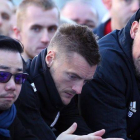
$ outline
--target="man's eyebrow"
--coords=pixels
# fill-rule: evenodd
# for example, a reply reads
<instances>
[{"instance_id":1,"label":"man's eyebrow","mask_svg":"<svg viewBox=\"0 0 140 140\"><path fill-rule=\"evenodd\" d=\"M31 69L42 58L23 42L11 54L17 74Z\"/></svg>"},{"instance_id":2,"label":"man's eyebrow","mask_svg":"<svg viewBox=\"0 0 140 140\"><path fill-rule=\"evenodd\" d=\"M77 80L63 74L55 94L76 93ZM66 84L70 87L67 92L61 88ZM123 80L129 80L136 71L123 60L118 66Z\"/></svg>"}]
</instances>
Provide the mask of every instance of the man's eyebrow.
<instances>
[{"instance_id":1,"label":"man's eyebrow","mask_svg":"<svg viewBox=\"0 0 140 140\"><path fill-rule=\"evenodd\" d=\"M12 69L9 67L4 65L0 65L0 69L8 70ZM16 71L20 72L24 70L21 68L16 68Z\"/></svg>"},{"instance_id":2,"label":"man's eyebrow","mask_svg":"<svg viewBox=\"0 0 140 140\"><path fill-rule=\"evenodd\" d=\"M33 24L33 26L32 24L30 28L39 27L37 28L42 28L43 26L39 24Z\"/></svg>"},{"instance_id":3,"label":"man's eyebrow","mask_svg":"<svg viewBox=\"0 0 140 140\"><path fill-rule=\"evenodd\" d=\"M84 79L75 73L71 73L71 74L80 79Z\"/></svg>"},{"instance_id":4,"label":"man's eyebrow","mask_svg":"<svg viewBox=\"0 0 140 140\"><path fill-rule=\"evenodd\" d=\"M16 69L18 72L22 72L24 70L22 68L18 68Z\"/></svg>"},{"instance_id":5,"label":"man's eyebrow","mask_svg":"<svg viewBox=\"0 0 140 140\"><path fill-rule=\"evenodd\" d=\"M89 20L84 21L87 23L94 23L95 25L95 21Z\"/></svg>"},{"instance_id":6,"label":"man's eyebrow","mask_svg":"<svg viewBox=\"0 0 140 140\"><path fill-rule=\"evenodd\" d=\"M75 76L80 79L84 79L84 78L81 77L75 73L70 73L73 74ZM93 78L93 77L89 79L85 79L87 81L91 81Z\"/></svg>"},{"instance_id":7,"label":"man's eyebrow","mask_svg":"<svg viewBox=\"0 0 140 140\"><path fill-rule=\"evenodd\" d=\"M4 69L7 70L11 68L9 67L4 65L0 65L0 69Z\"/></svg>"}]
</instances>

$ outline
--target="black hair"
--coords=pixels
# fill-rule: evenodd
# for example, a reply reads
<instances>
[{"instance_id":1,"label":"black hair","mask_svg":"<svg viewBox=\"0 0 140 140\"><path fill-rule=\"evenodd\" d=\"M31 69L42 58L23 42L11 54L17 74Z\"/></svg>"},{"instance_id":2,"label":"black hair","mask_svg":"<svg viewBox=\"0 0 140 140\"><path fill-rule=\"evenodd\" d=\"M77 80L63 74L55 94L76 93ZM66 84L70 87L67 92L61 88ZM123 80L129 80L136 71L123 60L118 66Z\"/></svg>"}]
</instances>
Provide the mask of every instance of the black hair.
<instances>
[{"instance_id":1,"label":"black hair","mask_svg":"<svg viewBox=\"0 0 140 140\"><path fill-rule=\"evenodd\" d=\"M19 41L6 36L0 35L0 50L3 50L11 52L18 52L21 56L22 51L23 53L23 49L24 47L23 46ZM22 59L22 55L21 58L23 62L23 69L25 69L25 62L23 58Z\"/></svg>"},{"instance_id":2,"label":"black hair","mask_svg":"<svg viewBox=\"0 0 140 140\"><path fill-rule=\"evenodd\" d=\"M15 52L19 52L21 54L23 52L23 48L21 43L20 42L16 40L6 36L0 35L0 50L5 50Z\"/></svg>"}]
</instances>

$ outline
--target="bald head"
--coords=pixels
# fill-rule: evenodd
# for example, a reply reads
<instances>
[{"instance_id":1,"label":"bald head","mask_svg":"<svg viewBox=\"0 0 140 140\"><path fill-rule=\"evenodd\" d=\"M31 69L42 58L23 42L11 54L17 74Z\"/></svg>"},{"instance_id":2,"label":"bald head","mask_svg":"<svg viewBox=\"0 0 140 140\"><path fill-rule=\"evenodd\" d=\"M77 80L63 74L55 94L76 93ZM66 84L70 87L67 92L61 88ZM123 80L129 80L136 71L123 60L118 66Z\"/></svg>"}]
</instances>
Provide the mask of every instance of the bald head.
<instances>
[{"instance_id":1,"label":"bald head","mask_svg":"<svg viewBox=\"0 0 140 140\"><path fill-rule=\"evenodd\" d=\"M92 29L96 27L98 23L98 16L97 12L90 3L84 2L85 1L80 1L76 0L78 1L71 1L67 2L65 6L63 7L61 11L61 15L74 21L81 25L86 25L90 28Z\"/></svg>"}]
</instances>

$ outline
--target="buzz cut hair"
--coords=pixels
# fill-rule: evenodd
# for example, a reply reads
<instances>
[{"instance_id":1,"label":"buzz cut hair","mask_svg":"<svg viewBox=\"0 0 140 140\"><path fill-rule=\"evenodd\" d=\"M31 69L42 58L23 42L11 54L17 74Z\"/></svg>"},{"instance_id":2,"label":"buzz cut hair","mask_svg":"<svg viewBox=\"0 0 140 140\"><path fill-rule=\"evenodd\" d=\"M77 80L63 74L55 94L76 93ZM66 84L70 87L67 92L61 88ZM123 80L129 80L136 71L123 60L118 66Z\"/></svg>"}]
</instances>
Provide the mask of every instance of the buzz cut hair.
<instances>
[{"instance_id":1,"label":"buzz cut hair","mask_svg":"<svg viewBox=\"0 0 140 140\"><path fill-rule=\"evenodd\" d=\"M88 63L90 66L94 66L98 64L100 62L100 58L99 49L97 42L97 36L95 36L91 30L86 26L79 25L75 24L71 24L65 23L67 24L62 24L58 29L50 42L49 46L48 47L48 51L51 50L55 49L57 51L58 55L58 56L62 56L62 54L71 53L75 52L85 58L85 59Z\"/></svg>"},{"instance_id":2,"label":"buzz cut hair","mask_svg":"<svg viewBox=\"0 0 140 140\"><path fill-rule=\"evenodd\" d=\"M59 12L58 8L53 0L23 0L18 7L16 12L17 20L17 26L20 30L23 19L26 17L26 11L29 6L34 6L39 7L46 11L46 10L50 10L54 8L56 8L58 10L58 14ZM60 17L60 14L59 15Z\"/></svg>"}]
</instances>

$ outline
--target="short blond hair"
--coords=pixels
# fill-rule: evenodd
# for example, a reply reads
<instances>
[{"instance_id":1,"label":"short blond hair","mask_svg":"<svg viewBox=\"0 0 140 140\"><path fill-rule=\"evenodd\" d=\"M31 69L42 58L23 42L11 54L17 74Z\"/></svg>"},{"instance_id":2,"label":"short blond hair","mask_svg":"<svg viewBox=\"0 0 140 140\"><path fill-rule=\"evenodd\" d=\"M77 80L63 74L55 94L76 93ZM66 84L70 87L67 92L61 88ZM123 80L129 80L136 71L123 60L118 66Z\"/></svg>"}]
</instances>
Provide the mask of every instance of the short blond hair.
<instances>
[{"instance_id":1,"label":"short blond hair","mask_svg":"<svg viewBox=\"0 0 140 140\"><path fill-rule=\"evenodd\" d=\"M28 7L33 5L41 8L44 10L49 10L55 8L57 8L58 9L54 1L52 0L23 0L17 9L16 15L17 17L17 26L20 30L21 26L21 24L24 18L25 18L26 12L26 11ZM59 14L59 9L58 12Z\"/></svg>"}]
</instances>

